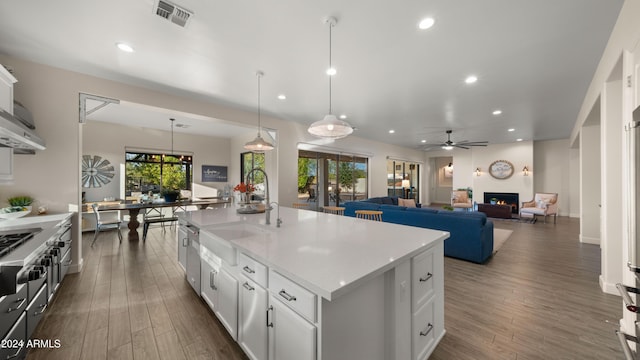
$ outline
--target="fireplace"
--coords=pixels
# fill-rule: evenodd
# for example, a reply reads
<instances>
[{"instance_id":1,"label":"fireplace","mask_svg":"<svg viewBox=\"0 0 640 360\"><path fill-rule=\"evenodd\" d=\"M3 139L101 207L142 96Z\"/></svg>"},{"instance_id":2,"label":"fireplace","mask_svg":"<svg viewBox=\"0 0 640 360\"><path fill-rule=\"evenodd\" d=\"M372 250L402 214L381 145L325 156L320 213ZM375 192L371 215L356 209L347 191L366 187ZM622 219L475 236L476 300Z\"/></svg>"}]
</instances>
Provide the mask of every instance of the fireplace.
<instances>
[{"instance_id":1,"label":"fireplace","mask_svg":"<svg viewBox=\"0 0 640 360\"><path fill-rule=\"evenodd\" d=\"M510 205L511 207L511 211L514 215L519 213L519 193L512 193L490 192L484 192L484 203L489 204L492 198L495 198L497 204Z\"/></svg>"}]
</instances>

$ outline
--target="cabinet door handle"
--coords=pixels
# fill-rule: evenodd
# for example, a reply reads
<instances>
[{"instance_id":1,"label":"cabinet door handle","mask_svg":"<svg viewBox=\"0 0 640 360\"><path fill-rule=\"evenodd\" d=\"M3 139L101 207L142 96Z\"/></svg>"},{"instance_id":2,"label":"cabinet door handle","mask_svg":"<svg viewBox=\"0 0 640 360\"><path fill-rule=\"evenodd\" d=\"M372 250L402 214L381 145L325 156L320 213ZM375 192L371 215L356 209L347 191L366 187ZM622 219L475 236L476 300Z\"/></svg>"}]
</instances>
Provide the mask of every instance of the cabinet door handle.
<instances>
[{"instance_id":1,"label":"cabinet door handle","mask_svg":"<svg viewBox=\"0 0 640 360\"><path fill-rule=\"evenodd\" d=\"M273 327L273 323L269 321L269 312L272 311L273 311L273 306L269 306L269 307L266 312L266 326L269 327Z\"/></svg>"},{"instance_id":2,"label":"cabinet door handle","mask_svg":"<svg viewBox=\"0 0 640 360\"><path fill-rule=\"evenodd\" d=\"M256 290L255 289L255 288L248 284L250 283L246 282L243 285L243 287L250 291Z\"/></svg>"},{"instance_id":3,"label":"cabinet door handle","mask_svg":"<svg viewBox=\"0 0 640 360\"><path fill-rule=\"evenodd\" d=\"M420 336L427 336L433 329L433 325L430 323L429 322L427 326L424 330L419 333Z\"/></svg>"},{"instance_id":4,"label":"cabinet door handle","mask_svg":"<svg viewBox=\"0 0 640 360\"><path fill-rule=\"evenodd\" d=\"M255 271L247 266L243 267L243 270L248 273L251 274L255 273Z\"/></svg>"},{"instance_id":5,"label":"cabinet door handle","mask_svg":"<svg viewBox=\"0 0 640 360\"><path fill-rule=\"evenodd\" d=\"M632 287L626 286L620 283L616 283L616 287L622 297L624 303L627 310L637 313L640 312L640 307L634 304L633 300L631 298L628 293L631 292L636 294L640 294L640 289Z\"/></svg>"},{"instance_id":6,"label":"cabinet door handle","mask_svg":"<svg viewBox=\"0 0 640 360\"><path fill-rule=\"evenodd\" d=\"M10 307L7 309L7 313L9 313L19 309L23 306L27 299L25 298L20 298L15 301L16 303L20 303L15 307L13 308Z\"/></svg>"},{"instance_id":7,"label":"cabinet door handle","mask_svg":"<svg viewBox=\"0 0 640 360\"><path fill-rule=\"evenodd\" d=\"M419 278L420 283L421 282L425 282L432 278L433 275L432 274L428 272L426 276Z\"/></svg>"},{"instance_id":8,"label":"cabinet door handle","mask_svg":"<svg viewBox=\"0 0 640 360\"><path fill-rule=\"evenodd\" d=\"M217 287L215 285L215 276L217 272L218 271L212 270L210 272L210 285L211 289L216 290L217 290Z\"/></svg>"},{"instance_id":9,"label":"cabinet door handle","mask_svg":"<svg viewBox=\"0 0 640 360\"><path fill-rule=\"evenodd\" d=\"M296 301L296 297L287 293L283 288L279 293L279 295L288 301Z\"/></svg>"},{"instance_id":10,"label":"cabinet door handle","mask_svg":"<svg viewBox=\"0 0 640 360\"><path fill-rule=\"evenodd\" d=\"M182 246L184 247L188 247L188 238L183 238L182 242Z\"/></svg>"},{"instance_id":11,"label":"cabinet door handle","mask_svg":"<svg viewBox=\"0 0 640 360\"><path fill-rule=\"evenodd\" d=\"M37 316L43 314L46 310L47 308L47 304L43 304L39 306L42 309L38 312L34 313L34 316Z\"/></svg>"}]
</instances>

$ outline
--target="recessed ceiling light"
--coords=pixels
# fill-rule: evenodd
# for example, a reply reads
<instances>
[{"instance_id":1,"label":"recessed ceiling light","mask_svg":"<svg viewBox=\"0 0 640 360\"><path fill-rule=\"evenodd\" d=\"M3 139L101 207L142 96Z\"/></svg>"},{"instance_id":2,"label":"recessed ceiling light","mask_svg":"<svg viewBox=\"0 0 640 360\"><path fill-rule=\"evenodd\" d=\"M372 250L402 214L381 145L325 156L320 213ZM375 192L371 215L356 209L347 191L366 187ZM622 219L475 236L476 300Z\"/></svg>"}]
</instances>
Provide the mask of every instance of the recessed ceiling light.
<instances>
[{"instance_id":1,"label":"recessed ceiling light","mask_svg":"<svg viewBox=\"0 0 640 360\"><path fill-rule=\"evenodd\" d=\"M280 100L284 100L286 99L286 95L282 94L280 94L276 97Z\"/></svg>"},{"instance_id":2,"label":"recessed ceiling light","mask_svg":"<svg viewBox=\"0 0 640 360\"><path fill-rule=\"evenodd\" d=\"M423 30L431 28L434 25L435 21L433 18L426 18L422 20L419 23L418 27Z\"/></svg>"},{"instance_id":3,"label":"recessed ceiling light","mask_svg":"<svg viewBox=\"0 0 640 360\"><path fill-rule=\"evenodd\" d=\"M134 50L129 44L128 46L128 44L119 42L120 43L116 43L116 46L122 51L130 53L135 51Z\"/></svg>"},{"instance_id":4,"label":"recessed ceiling light","mask_svg":"<svg viewBox=\"0 0 640 360\"><path fill-rule=\"evenodd\" d=\"M393 130L389 130L390 135L391 134L395 133L395 130L391 129Z\"/></svg>"},{"instance_id":5,"label":"recessed ceiling light","mask_svg":"<svg viewBox=\"0 0 640 360\"><path fill-rule=\"evenodd\" d=\"M428 141L424 139L420 141L422 142L420 143L425 143Z\"/></svg>"},{"instance_id":6,"label":"recessed ceiling light","mask_svg":"<svg viewBox=\"0 0 640 360\"><path fill-rule=\"evenodd\" d=\"M327 69L326 73L327 75L332 76L336 74L337 73L336 69L332 67L332 68Z\"/></svg>"},{"instance_id":7,"label":"recessed ceiling light","mask_svg":"<svg viewBox=\"0 0 640 360\"><path fill-rule=\"evenodd\" d=\"M519 138L515 140L519 142L522 141L524 140L522 138Z\"/></svg>"},{"instance_id":8,"label":"recessed ceiling light","mask_svg":"<svg viewBox=\"0 0 640 360\"><path fill-rule=\"evenodd\" d=\"M473 75L469 75L465 80L465 83L469 84L473 84L473 83L477 82L478 79L477 76Z\"/></svg>"},{"instance_id":9,"label":"recessed ceiling light","mask_svg":"<svg viewBox=\"0 0 640 360\"><path fill-rule=\"evenodd\" d=\"M509 132L513 132L516 130L513 128L509 128L508 130Z\"/></svg>"},{"instance_id":10,"label":"recessed ceiling light","mask_svg":"<svg viewBox=\"0 0 640 360\"><path fill-rule=\"evenodd\" d=\"M494 115L501 115L502 113L502 111L500 110L495 110L491 113Z\"/></svg>"},{"instance_id":11,"label":"recessed ceiling light","mask_svg":"<svg viewBox=\"0 0 640 360\"><path fill-rule=\"evenodd\" d=\"M347 117L347 115L343 114L339 115L339 118L342 119L346 119Z\"/></svg>"}]
</instances>

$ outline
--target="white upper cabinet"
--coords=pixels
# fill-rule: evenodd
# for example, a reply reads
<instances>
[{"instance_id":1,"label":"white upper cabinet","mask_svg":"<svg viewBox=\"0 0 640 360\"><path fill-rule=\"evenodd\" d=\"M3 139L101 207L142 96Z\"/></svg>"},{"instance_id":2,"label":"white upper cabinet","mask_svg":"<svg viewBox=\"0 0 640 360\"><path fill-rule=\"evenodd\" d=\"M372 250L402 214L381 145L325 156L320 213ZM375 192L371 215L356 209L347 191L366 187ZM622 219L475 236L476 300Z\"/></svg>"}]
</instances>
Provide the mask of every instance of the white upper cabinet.
<instances>
[{"instance_id":1,"label":"white upper cabinet","mask_svg":"<svg viewBox=\"0 0 640 360\"><path fill-rule=\"evenodd\" d=\"M13 114L13 84L17 82L16 78L12 75L0 64L0 108L12 114Z\"/></svg>"}]
</instances>

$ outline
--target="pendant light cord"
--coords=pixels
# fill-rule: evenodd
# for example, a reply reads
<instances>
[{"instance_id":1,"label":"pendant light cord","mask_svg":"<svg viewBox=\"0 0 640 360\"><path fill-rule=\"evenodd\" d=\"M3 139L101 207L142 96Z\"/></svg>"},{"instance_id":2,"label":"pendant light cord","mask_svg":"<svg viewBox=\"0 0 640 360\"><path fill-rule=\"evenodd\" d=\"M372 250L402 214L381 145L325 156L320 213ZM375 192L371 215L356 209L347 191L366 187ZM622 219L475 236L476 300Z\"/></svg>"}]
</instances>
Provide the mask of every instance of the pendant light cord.
<instances>
[{"instance_id":1,"label":"pendant light cord","mask_svg":"<svg viewBox=\"0 0 640 360\"><path fill-rule=\"evenodd\" d=\"M329 68L331 71L332 67L332 60L331 62L332 56L332 29L333 25L330 21L329 24ZM332 114L332 94L331 90L332 88L331 84L332 80L332 74L329 74L329 114Z\"/></svg>"},{"instance_id":2,"label":"pendant light cord","mask_svg":"<svg viewBox=\"0 0 640 360\"><path fill-rule=\"evenodd\" d=\"M261 130L261 115L260 96L260 82L261 74L259 73L257 74L258 80L258 136L260 136Z\"/></svg>"},{"instance_id":3,"label":"pendant light cord","mask_svg":"<svg viewBox=\"0 0 640 360\"><path fill-rule=\"evenodd\" d=\"M174 123L175 119L172 118L170 119L171 123L171 155L175 154L174 153Z\"/></svg>"}]
</instances>

